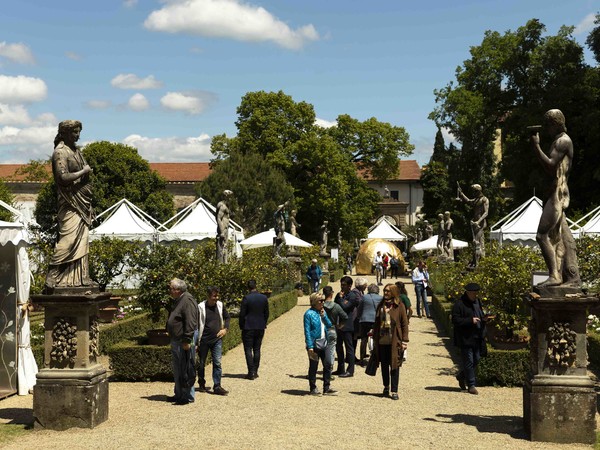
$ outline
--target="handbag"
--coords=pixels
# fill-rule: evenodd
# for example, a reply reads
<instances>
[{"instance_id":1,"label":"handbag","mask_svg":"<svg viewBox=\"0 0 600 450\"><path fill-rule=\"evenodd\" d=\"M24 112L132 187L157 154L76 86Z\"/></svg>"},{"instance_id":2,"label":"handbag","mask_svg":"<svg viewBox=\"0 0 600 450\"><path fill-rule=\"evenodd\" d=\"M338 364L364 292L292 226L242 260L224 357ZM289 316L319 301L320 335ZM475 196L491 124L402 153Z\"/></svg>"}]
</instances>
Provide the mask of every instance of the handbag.
<instances>
[{"instance_id":1,"label":"handbag","mask_svg":"<svg viewBox=\"0 0 600 450\"><path fill-rule=\"evenodd\" d=\"M366 374L370 376L375 376L377 372L378 366L379 365L377 359L374 355L373 353L372 353L369 358L365 371Z\"/></svg>"},{"instance_id":2,"label":"handbag","mask_svg":"<svg viewBox=\"0 0 600 450\"><path fill-rule=\"evenodd\" d=\"M315 340L314 345L315 350L323 351L324 350L327 348L327 339L325 338L319 338Z\"/></svg>"}]
</instances>

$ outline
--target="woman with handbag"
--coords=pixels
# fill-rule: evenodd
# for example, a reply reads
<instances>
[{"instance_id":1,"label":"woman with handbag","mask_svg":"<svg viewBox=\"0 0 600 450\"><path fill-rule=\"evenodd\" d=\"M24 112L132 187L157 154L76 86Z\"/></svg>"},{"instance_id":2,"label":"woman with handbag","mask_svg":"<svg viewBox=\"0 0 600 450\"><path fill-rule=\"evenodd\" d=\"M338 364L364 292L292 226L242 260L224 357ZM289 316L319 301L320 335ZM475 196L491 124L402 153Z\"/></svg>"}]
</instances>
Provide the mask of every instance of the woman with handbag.
<instances>
[{"instance_id":1,"label":"woman with handbag","mask_svg":"<svg viewBox=\"0 0 600 450\"><path fill-rule=\"evenodd\" d=\"M376 313L376 318L373 331L374 347L372 357L377 358L381 368L383 385L383 397L390 397L394 400L398 400L399 371L403 361L403 353L407 348L407 344L409 340L409 330L406 309L400 298L400 293L398 287L390 283L385 286L383 292L383 300L379 303Z\"/></svg>"},{"instance_id":2,"label":"woman with handbag","mask_svg":"<svg viewBox=\"0 0 600 450\"><path fill-rule=\"evenodd\" d=\"M310 391L310 395L320 395L321 393L316 386L316 377L319 359L323 362L323 395L336 393L336 391L330 388L332 366L329 362L326 354L327 344L327 330L333 326L324 309L324 302L325 298L322 294L316 293L310 294L310 302L311 308L304 313L304 330L306 347L309 360L309 368L308 375Z\"/></svg>"}]
</instances>

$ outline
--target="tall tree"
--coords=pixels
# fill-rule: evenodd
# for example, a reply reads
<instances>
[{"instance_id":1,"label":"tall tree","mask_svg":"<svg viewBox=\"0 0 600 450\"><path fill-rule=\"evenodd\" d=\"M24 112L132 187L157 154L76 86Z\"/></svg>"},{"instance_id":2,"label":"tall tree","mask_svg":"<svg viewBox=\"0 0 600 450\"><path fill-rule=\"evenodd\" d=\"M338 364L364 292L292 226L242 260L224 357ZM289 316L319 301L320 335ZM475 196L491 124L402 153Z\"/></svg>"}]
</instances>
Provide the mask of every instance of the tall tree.
<instances>
[{"instance_id":1,"label":"tall tree","mask_svg":"<svg viewBox=\"0 0 600 450\"><path fill-rule=\"evenodd\" d=\"M14 202L14 197L10 190L6 184L3 179L0 179L0 199L12 207ZM0 206L0 220L6 221L10 221L14 220L10 212L4 208Z\"/></svg>"},{"instance_id":2,"label":"tall tree","mask_svg":"<svg viewBox=\"0 0 600 450\"><path fill-rule=\"evenodd\" d=\"M586 40L586 43L590 49L594 54L596 60L600 65L600 14L596 14L594 24L597 26L591 31Z\"/></svg>"},{"instance_id":3,"label":"tall tree","mask_svg":"<svg viewBox=\"0 0 600 450\"><path fill-rule=\"evenodd\" d=\"M212 172L197 188L199 195L215 205L221 200L223 191L227 189L233 191L233 195L228 203L232 219L242 225L249 234L253 234L273 226L273 215L278 205L290 200L293 205L294 189L287 180L284 173L258 153L251 151L243 154L238 150L232 150L226 159L215 161L212 167Z\"/></svg>"}]
</instances>

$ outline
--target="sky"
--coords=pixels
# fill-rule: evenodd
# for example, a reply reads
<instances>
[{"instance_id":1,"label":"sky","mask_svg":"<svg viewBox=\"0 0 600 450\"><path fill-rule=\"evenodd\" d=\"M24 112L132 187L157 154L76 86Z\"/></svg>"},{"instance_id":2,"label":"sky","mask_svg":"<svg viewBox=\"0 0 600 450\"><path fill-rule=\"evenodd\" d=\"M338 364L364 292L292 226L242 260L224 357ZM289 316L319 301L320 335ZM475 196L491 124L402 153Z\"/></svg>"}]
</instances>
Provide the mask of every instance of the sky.
<instances>
[{"instance_id":1,"label":"sky","mask_svg":"<svg viewBox=\"0 0 600 450\"><path fill-rule=\"evenodd\" d=\"M600 0L564 0L556 3L545 0L420 0L342 0L110 0L94 1L0 0L5 4L0 15L0 163L22 163L51 156L58 123L69 118L83 122L80 144L104 140L132 145L148 162L205 162L211 160L210 143L213 135L236 135L236 110L247 91L283 91L295 100L313 104L320 125L331 126L342 113L362 121L372 117L406 129L416 150L409 158L426 165L432 152L436 126L427 116L435 106L434 90L442 88L454 79L456 67L469 57L469 48L480 44L487 29L502 32L523 26L529 19L536 18L546 25L547 34L556 34L561 25L575 26L574 37L584 46L596 13L600 12ZM590 51L586 51L586 62L594 64ZM453 137L445 133L447 145Z\"/></svg>"}]
</instances>

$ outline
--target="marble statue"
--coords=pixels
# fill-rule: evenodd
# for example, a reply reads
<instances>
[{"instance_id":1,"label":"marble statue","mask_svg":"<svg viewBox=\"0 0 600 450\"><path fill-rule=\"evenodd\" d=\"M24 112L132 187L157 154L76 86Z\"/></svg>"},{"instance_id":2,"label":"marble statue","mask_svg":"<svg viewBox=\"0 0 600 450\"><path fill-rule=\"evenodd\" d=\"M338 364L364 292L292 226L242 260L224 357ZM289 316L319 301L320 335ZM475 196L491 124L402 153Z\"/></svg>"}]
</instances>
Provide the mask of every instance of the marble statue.
<instances>
[{"instance_id":1,"label":"marble statue","mask_svg":"<svg viewBox=\"0 0 600 450\"><path fill-rule=\"evenodd\" d=\"M449 211L444 212L444 240L443 244L444 252L445 257L450 260L454 260L454 252L452 238L453 238L452 234L453 226L453 220L450 215Z\"/></svg>"},{"instance_id":2,"label":"marble statue","mask_svg":"<svg viewBox=\"0 0 600 450\"><path fill-rule=\"evenodd\" d=\"M438 226L437 243L436 245L439 253L439 257L445 255L444 244L444 235L445 231L444 224L444 216L442 213L438 214Z\"/></svg>"},{"instance_id":3,"label":"marble statue","mask_svg":"<svg viewBox=\"0 0 600 450\"><path fill-rule=\"evenodd\" d=\"M433 228L431 224L430 224L428 220L425 220L424 223L424 239L428 239L432 237L433 235Z\"/></svg>"},{"instance_id":4,"label":"marble statue","mask_svg":"<svg viewBox=\"0 0 600 450\"><path fill-rule=\"evenodd\" d=\"M540 146L540 139L538 131L534 127L530 140L534 151L544 169L552 178L550 195L544 206L538 227L536 238L549 271L549 278L538 286L558 286L579 287L581 283L575 249L575 243L571 232L566 221L565 210L569 207L570 195L567 183L573 160L573 144L566 132L565 118L562 112L556 108L546 112L544 116L544 128L548 135L553 138L548 157L542 150Z\"/></svg>"},{"instance_id":5,"label":"marble statue","mask_svg":"<svg viewBox=\"0 0 600 450\"><path fill-rule=\"evenodd\" d=\"M321 254L326 254L327 252L327 248L328 232L327 228L328 224L328 221L324 221L322 226L321 227L321 235L320 250Z\"/></svg>"},{"instance_id":6,"label":"marble statue","mask_svg":"<svg viewBox=\"0 0 600 450\"><path fill-rule=\"evenodd\" d=\"M228 256L227 253L227 244L229 237L229 231L230 211L226 202L229 197L233 194L231 190L224 190L222 200L217 204L216 209L217 234L216 239L216 248L217 262L221 264L227 263Z\"/></svg>"},{"instance_id":7,"label":"marble statue","mask_svg":"<svg viewBox=\"0 0 600 450\"><path fill-rule=\"evenodd\" d=\"M458 194L460 200L472 206L472 212L473 216L470 222L474 248L474 253L471 265L473 267L477 267L480 259L485 256L485 247L484 230L487 225L486 219L489 211L489 201L487 197L485 197L479 184L473 184L471 187L475 194L473 198L468 198L463 192L458 184Z\"/></svg>"},{"instance_id":8,"label":"marble statue","mask_svg":"<svg viewBox=\"0 0 600 450\"><path fill-rule=\"evenodd\" d=\"M290 203L286 201L284 204L279 205L277 209L274 214L274 220L275 224L274 229L276 235L275 242L275 251L276 255L280 255L282 249L284 245L286 245L285 231L286 229L286 209Z\"/></svg>"},{"instance_id":9,"label":"marble statue","mask_svg":"<svg viewBox=\"0 0 600 450\"><path fill-rule=\"evenodd\" d=\"M64 120L58 126L58 132L54 140L55 148L52 157L52 169L58 195L58 210L57 214L58 228L58 240L50 260L45 284L48 294L59 288L81 288L92 287L97 288L97 284L90 279L88 258L89 250L88 237L94 214L92 206L92 189L90 181L90 175L93 170L86 162L80 150L76 145L82 130L81 122L74 120Z\"/></svg>"},{"instance_id":10,"label":"marble statue","mask_svg":"<svg viewBox=\"0 0 600 450\"><path fill-rule=\"evenodd\" d=\"M289 220L290 222L290 234L296 237L298 237L298 232L297 230L302 226L297 222L296 217L297 212L295 209L291 211Z\"/></svg>"}]
</instances>

